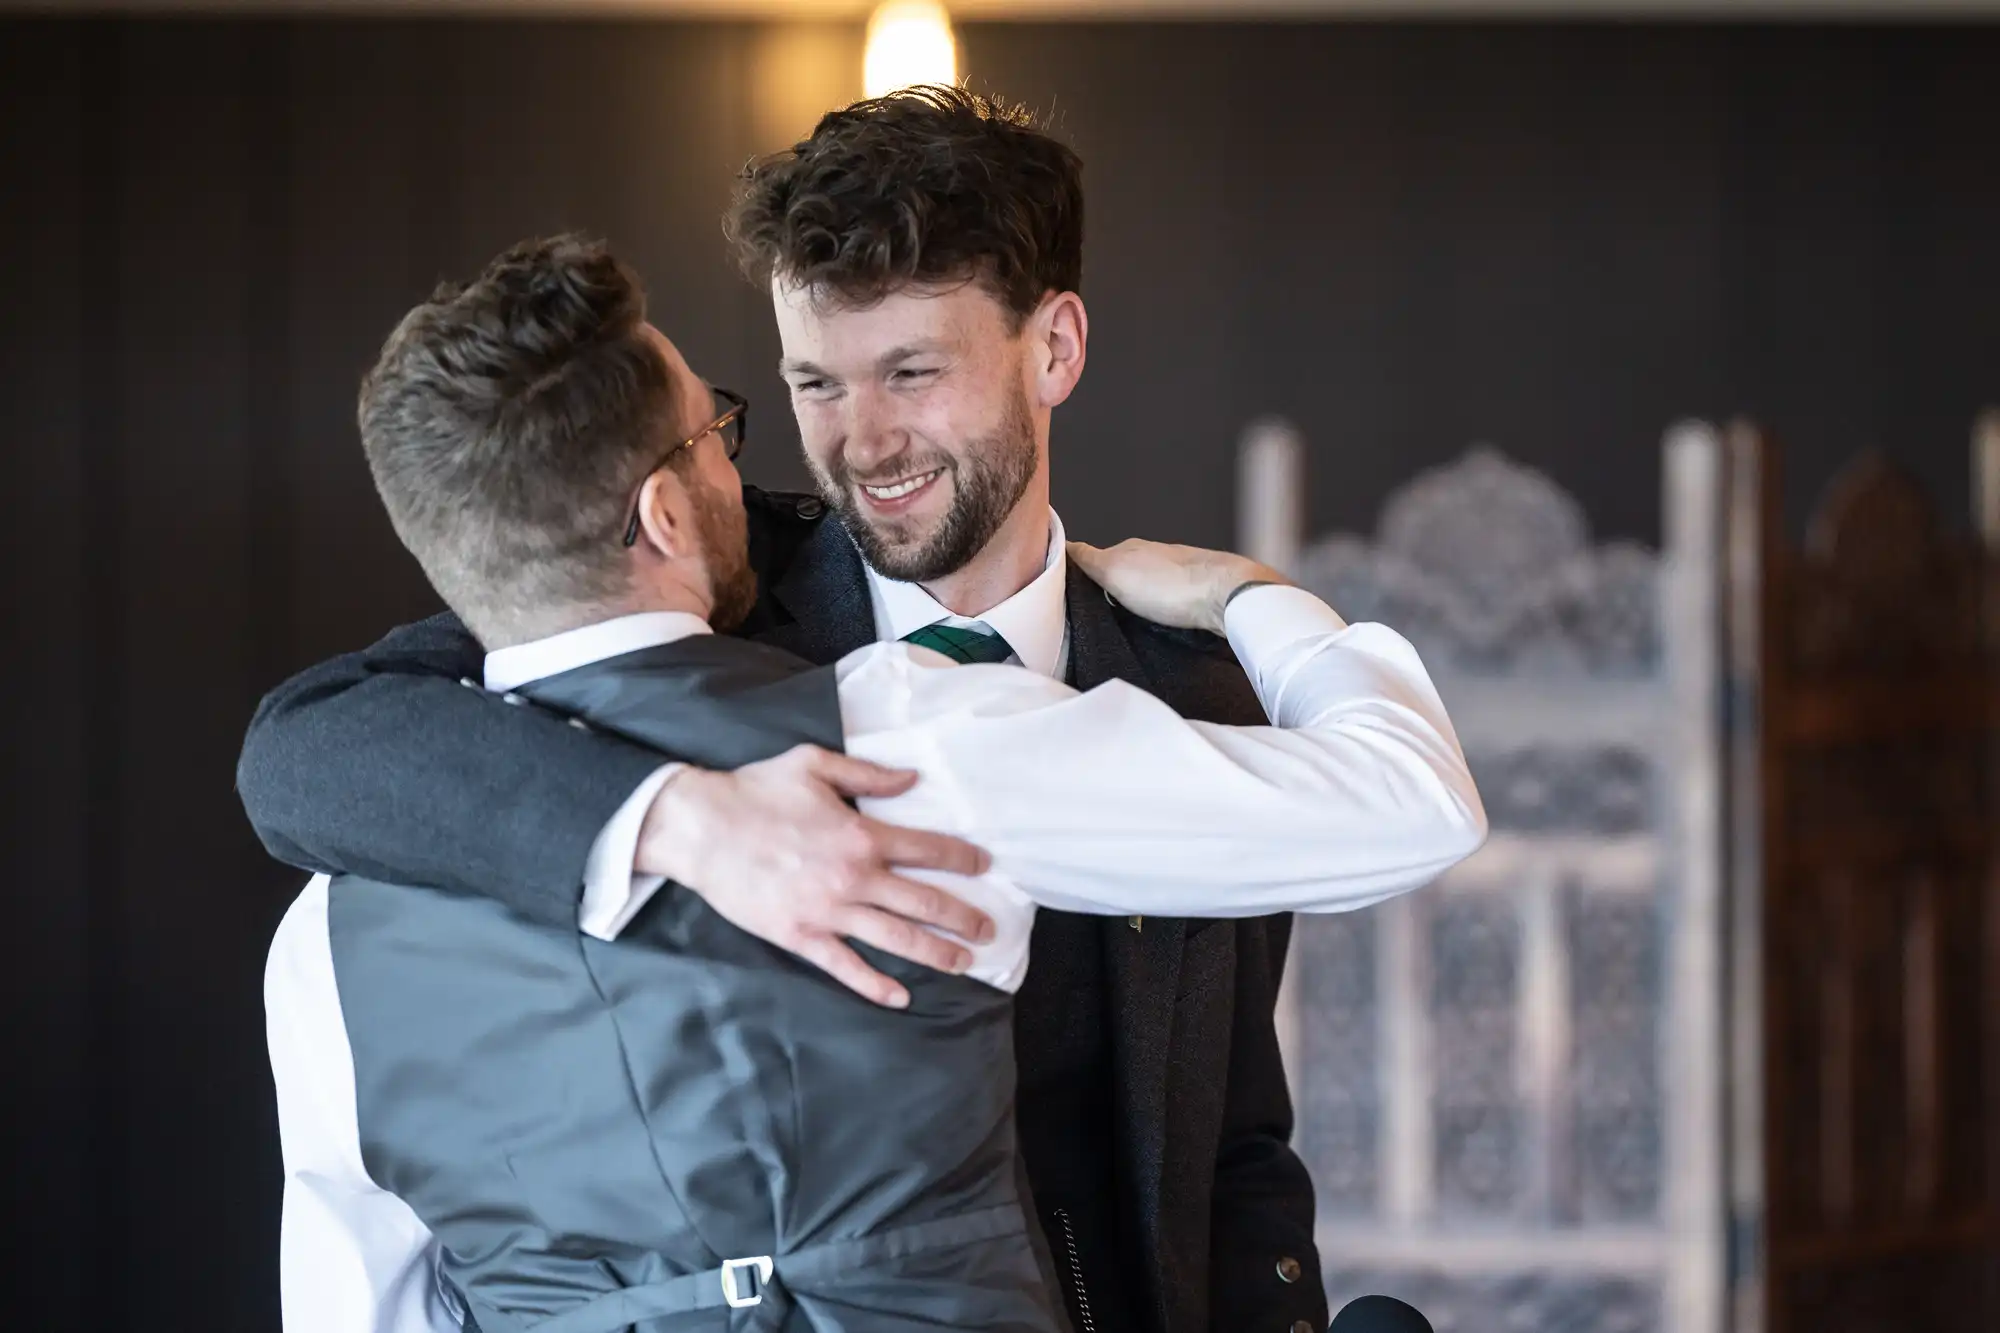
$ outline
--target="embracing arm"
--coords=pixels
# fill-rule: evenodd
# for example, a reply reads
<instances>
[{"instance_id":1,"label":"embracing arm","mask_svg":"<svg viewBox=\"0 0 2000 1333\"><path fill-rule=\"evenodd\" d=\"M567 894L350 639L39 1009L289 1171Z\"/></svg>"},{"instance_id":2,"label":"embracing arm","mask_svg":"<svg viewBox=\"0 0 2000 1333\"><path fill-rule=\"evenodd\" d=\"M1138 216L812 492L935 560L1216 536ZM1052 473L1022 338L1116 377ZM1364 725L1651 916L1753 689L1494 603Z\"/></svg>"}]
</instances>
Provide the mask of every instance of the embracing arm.
<instances>
[{"instance_id":1,"label":"embracing arm","mask_svg":"<svg viewBox=\"0 0 2000 1333\"><path fill-rule=\"evenodd\" d=\"M897 865L976 874L986 863L977 849L955 839L863 820L847 801L902 790L914 778L810 747L728 774L687 767L661 790L662 756L462 685L483 673L483 651L455 617L443 615L399 629L369 649L322 664L288 681L264 700L252 721L238 768L239 792L254 827L273 856L307 869L438 886L498 899L536 919L573 923L602 888L604 934L614 934L665 876L685 886L750 933L806 957L864 996L885 1004L907 1004L907 992L843 942L850 937L932 966L962 972L971 955L921 926L937 926L976 941L992 933L986 918L949 894L893 873Z\"/></svg>"},{"instance_id":2,"label":"embracing arm","mask_svg":"<svg viewBox=\"0 0 2000 1333\"><path fill-rule=\"evenodd\" d=\"M251 722L238 767L238 790L252 824L273 856L310 870L349 873L479 893L537 915L573 919L587 856L601 829L661 764L661 757L637 746L573 728L534 708L514 706L460 681L480 678L484 652L456 618L447 614L400 628L364 651L331 660L294 677L264 698Z\"/></svg>"},{"instance_id":3,"label":"embracing arm","mask_svg":"<svg viewBox=\"0 0 2000 1333\"><path fill-rule=\"evenodd\" d=\"M1326 911L1361 907L1426 883L1477 848L1485 833L1483 811L1443 708L1411 645L1382 625L1345 625L1323 602L1294 587L1251 590L1230 606L1225 627L1276 726L1234 727L1184 720L1153 695L1117 681L1078 696L1061 685L997 668L937 668L881 650L871 667L907 678L911 724L848 736L851 753L920 770L950 826L989 850L997 871L1041 905L1082 912L1197 917L1248 917L1289 910ZM883 817L903 819L902 810L884 805Z\"/></svg>"}]
</instances>

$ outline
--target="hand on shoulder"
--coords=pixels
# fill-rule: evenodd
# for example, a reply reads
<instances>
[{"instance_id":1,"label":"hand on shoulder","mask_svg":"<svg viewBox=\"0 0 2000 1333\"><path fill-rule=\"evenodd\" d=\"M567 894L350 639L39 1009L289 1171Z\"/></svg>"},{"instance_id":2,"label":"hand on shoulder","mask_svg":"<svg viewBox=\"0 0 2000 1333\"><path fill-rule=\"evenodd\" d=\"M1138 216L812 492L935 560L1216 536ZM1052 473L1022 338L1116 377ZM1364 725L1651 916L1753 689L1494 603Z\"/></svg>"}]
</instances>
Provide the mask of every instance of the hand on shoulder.
<instances>
[{"instance_id":1,"label":"hand on shoulder","mask_svg":"<svg viewBox=\"0 0 2000 1333\"><path fill-rule=\"evenodd\" d=\"M1116 601L1141 617L1169 627L1224 633L1224 611L1231 597L1246 586L1290 582L1277 570L1240 555L1190 546L1129 539L1103 550L1078 541L1067 544L1071 558Z\"/></svg>"}]
</instances>

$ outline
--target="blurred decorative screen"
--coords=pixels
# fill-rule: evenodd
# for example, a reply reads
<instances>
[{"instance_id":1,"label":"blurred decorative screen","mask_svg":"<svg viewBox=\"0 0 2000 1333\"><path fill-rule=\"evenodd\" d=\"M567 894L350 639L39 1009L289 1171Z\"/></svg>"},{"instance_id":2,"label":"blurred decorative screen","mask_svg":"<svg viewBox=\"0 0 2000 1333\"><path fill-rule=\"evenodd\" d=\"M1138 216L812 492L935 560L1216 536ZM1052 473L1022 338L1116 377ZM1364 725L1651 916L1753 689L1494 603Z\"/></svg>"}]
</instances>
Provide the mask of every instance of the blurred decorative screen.
<instances>
[{"instance_id":1,"label":"blurred decorative screen","mask_svg":"<svg viewBox=\"0 0 2000 1333\"><path fill-rule=\"evenodd\" d=\"M1483 851L1427 889L1359 914L1300 917L1288 970L1288 1046L1298 1104L1297 1146L1318 1184L1321 1255L1333 1303L1373 1290L1412 1300L1443 1333L1707 1333L1720 1327L1723 1267L1715 682L1715 445L1712 434L1690 426L1668 443L1666 556L1628 543L1593 545L1580 507L1548 479L1484 447L1410 482L1387 503L1375 538L1334 537L1297 546L1296 571L1350 620L1382 620L1416 643L1444 696L1483 794L1493 831Z\"/></svg>"}]
</instances>

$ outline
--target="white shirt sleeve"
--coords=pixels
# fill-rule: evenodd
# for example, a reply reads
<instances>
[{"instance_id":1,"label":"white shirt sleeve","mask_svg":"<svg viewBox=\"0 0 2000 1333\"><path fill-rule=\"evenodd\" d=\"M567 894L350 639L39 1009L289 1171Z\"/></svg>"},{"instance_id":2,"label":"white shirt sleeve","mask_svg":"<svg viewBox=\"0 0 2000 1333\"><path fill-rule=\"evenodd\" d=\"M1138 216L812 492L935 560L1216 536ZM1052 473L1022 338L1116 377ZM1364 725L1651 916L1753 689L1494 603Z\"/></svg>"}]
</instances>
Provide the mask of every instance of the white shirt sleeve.
<instances>
[{"instance_id":1,"label":"white shirt sleeve","mask_svg":"<svg viewBox=\"0 0 2000 1333\"><path fill-rule=\"evenodd\" d=\"M666 881L662 876L639 874L635 866L638 843L648 811L664 786L684 765L672 762L655 770L635 790L599 833L587 856L578 920L580 930L603 941L614 940Z\"/></svg>"},{"instance_id":2,"label":"white shirt sleeve","mask_svg":"<svg viewBox=\"0 0 2000 1333\"><path fill-rule=\"evenodd\" d=\"M958 833L991 852L996 873L1041 905L1074 911L1182 916L1244 916L1291 910L1332 911L1364 906L1427 882L1478 847L1486 834L1483 810L1441 701L1412 646L1384 625L1346 625L1326 604L1297 588L1272 587L1241 594L1228 609L1229 635L1275 727L1230 727L1185 720L1144 690L1116 681L1083 694L1027 672L997 667L940 667L933 656L882 644L844 662L841 695L851 754L920 771L924 778L909 795L870 804L876 818Z\"/></svg>"},{"instance_id":3,"label":"white shirt sleeve","mask_svg":"<svg viewBox=\"0 0 2000 1333\"><path fill-rule=\"evenodd\" d=\"M447 1304L438 1279L433 1236L404 1201L371 1181L362 1158L352 1054L342 1016L327 925L328 880L318 875L289 910L274 939L265 974L267 1034L276 1091L285 1175L280 1244L281 1303L284 1333L458 1333L462 1323Z\"/></svg>"}]
</instances>

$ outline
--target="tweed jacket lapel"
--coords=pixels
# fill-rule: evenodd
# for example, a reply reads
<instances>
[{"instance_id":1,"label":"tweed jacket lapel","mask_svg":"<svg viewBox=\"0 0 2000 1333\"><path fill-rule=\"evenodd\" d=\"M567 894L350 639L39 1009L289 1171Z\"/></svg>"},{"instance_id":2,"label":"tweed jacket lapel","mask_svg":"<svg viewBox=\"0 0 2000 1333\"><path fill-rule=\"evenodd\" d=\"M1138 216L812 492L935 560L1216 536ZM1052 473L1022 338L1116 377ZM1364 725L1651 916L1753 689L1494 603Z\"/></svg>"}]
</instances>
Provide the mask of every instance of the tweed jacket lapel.
<instances>
[{"instance_id":1,"label":"tweed jacket lapel","mask_svg":"<svg viewBox=\"0 0 2000 1333\"><path fill-rule=\"evenodd\" d=\"M1121 1138L1123 1172L1135 1189L1155 1303L1165 1287L1158 1263L1163 1171L1166 1157L1167 1095L1173 1011L1186 935L1186 923L1179 919L1146 917L1137 922L1108 919L1105 923L1110 1012L1116 1016L1111 1035L1117 1115L1125 1131ZM1072 683L1085 690L1113 679L1147 687L1151 684L1100 587L1072 562L1066 576Z\"/></svg>"},{"instance_id":2,"label":"tweed jacket lapel","mask_svg":"<svg viewBox=\"0 0 2000 1333\"><path fill-rule=\"evenodd\" d=\"M876 640L873 614L860 555L838 522L830 517L821 521L771 591L772 598L791 619L750 636L756 640L789 650L817 665L827 665Z\"/></svg>"}]
</instances>

